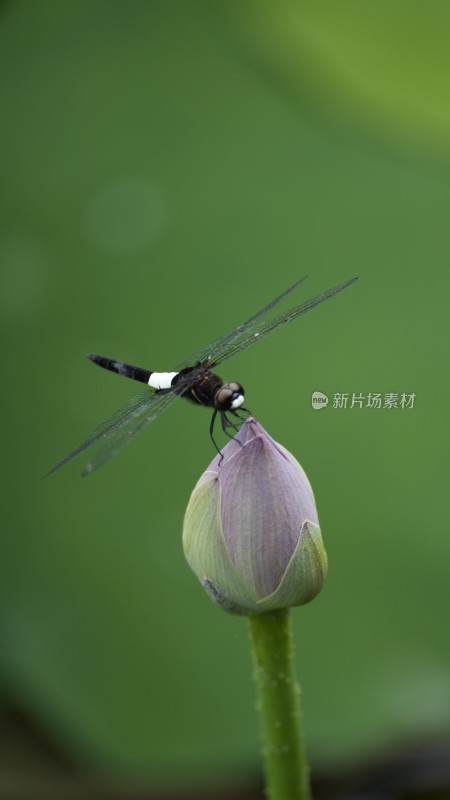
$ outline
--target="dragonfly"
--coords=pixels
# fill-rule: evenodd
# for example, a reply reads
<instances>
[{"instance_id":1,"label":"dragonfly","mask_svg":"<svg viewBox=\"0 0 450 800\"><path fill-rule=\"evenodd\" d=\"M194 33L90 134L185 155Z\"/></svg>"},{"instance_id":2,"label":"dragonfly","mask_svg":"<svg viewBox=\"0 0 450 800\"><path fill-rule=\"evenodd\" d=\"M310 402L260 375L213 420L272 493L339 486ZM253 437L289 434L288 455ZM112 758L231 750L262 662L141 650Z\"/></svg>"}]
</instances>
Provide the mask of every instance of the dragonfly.
<instances>
[{"instance_id":1,"label":"dragonfly","mask_svg":"<svg viewBox=\"0 0 450 800\"><path fill-rule=\"evenodd\" d=\"M134 397L102 423L85 441L48 471L47 476L64 466L87 450L98 445L83 469L82 475L90 474L118 454L128 443L180 397L213 410L210 426L210 435L217 452L221 452L214 438L214 426L218 415L224 432L231 438L230 428L236 431L245 420L243 413L250 413L245 407L245 393L242 385L234 381L226 383L213 371L217 366L344 290L356 281L356 276L276 316L270 316L271 311L306 280L307 275L292 285L262 309L232 331L216 339L196 352L171 372L160 372L148 370L96 354L91 354L87 357L94 363L107 370L145 384L146 389Z\"/></svg>"}]
</instances>

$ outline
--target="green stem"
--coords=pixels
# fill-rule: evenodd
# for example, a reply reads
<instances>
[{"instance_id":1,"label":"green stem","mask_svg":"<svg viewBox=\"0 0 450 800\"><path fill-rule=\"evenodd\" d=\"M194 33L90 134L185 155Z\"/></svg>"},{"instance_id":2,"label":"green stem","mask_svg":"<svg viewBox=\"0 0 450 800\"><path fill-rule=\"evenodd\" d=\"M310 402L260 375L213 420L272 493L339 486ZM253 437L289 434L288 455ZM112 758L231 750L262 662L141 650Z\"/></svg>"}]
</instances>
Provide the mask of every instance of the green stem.
<instances>
[{"instance_id":1,"label":"green stem","mask_svg":"<svg viewBox=\"0 0 450 800\"><path fill-rule=\"evenodd\" d=\"M249 617L250 629L258 695L258 707L262 718L264 763L267 797L271 800L311 800L308 769L304 752L299 701L300 690L295 675L293 639L289 610L284 609L255 616Z\"/></svg>"}]
</instances>

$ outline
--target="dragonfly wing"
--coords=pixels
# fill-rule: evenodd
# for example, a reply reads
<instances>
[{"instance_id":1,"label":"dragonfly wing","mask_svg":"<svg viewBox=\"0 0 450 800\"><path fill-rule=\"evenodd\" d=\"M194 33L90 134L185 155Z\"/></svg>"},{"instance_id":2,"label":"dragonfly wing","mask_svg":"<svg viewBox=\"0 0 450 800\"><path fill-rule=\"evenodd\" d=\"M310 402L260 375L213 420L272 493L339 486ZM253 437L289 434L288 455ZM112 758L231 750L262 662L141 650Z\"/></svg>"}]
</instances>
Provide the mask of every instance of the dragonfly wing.
<instances>
[{"instance_id":1,"label":"dragonfly wing","mask_svg":"<svg viewBox=\"0 0 450 800\"><path fill-rule=\"evenodd\" d=\"M49 471L48 476L69 462L87 449L103 441L94 455L84 468L82 475L87 474L105 463L123 448L132 438L176 400L179 395L172 391L166 392L162 391L156 392L148 389L133 398L99 426L84 442Z\"/></svg>"},{"instance_id":2,"label":"dragonfly wing","mask_svg":"<svg viewBox=\"0 0 450 800\"><path fill-rule=\"evenodd\" d=\"M192 366L198 364L202 364L205 369L212 367L223 360L220 356L224 349L228 346L253 324L255 324L295 289L306 280L307 276L304 276L249 319L233 331L223 335L210 343L186 360L177 368L180 369L186 366Z\"/></svg>"},{"instance_id":3,"label":"dragonfly wing","mask_svg":"<svg viewBox=\"0 0 450 800\"><path fill-rule=\"evenodd\" d=\"M306 301L299 305L273 318L262 320L261 315L257 315L245 325L238 330L237 335L224 342L221 351L217 353L216 359L216 363L221 363L262 339L278 328L292 321L343 290L352 284L357 278L355 277Z\"/></svg>"}]
</instances>

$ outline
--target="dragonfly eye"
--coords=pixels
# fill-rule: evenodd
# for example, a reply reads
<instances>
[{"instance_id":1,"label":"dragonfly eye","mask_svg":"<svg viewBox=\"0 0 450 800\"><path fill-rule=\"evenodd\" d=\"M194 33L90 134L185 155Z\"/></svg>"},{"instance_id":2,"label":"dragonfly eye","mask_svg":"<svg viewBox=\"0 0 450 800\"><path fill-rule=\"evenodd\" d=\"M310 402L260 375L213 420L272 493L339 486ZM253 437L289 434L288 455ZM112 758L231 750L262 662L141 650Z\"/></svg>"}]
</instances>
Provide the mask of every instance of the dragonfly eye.
<instances>
[{"instance_id":1,"label":"dragonfly eye","mask_svg":"<svg viewBox=\"0 0 450 800\"><path fill-rule=\"evenodd\" d=\"M243 405L244 401L244 389L238 382L231 382L222 386L216 394L214 404L219 411L225 411L237 409Z\"/></svg>"}]
</instances>

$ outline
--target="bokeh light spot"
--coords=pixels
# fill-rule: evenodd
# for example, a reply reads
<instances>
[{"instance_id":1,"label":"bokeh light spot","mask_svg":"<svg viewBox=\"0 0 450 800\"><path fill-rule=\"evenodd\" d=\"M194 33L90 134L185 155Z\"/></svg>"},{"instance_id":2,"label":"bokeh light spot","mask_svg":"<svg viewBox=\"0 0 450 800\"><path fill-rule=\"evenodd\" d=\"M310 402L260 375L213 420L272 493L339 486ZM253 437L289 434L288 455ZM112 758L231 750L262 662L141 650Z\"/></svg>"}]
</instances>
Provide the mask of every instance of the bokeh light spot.
<instances>
[{"instance_id":1,"label":"bokeh light spot","mask_svg":"<svg viewBox=\"0 0 450 800\"><path fill-rule=\"evenodd\" d=\"M112 183L98 190L88 203L85 214L84 227L87 237L97 248L110 254L120 256L137 254L158 240L166 227L168 218L166 202L160 190L155 185L148 181L128 179Z\"/></svg>"},{"instance_id":2,"label":"bokeh light spot","mask_svg":"<svg viewBox=\"0 0 450 800\"><path fill-rule=\"evenodd\" d=\"M46 261L43 250L40 245L24 236L18 235L0 244L0 315L4 321L10 320L21 319L40 308L45 301L48 288L48 273L45 265Z\"/></svg>"}]
</instances>

